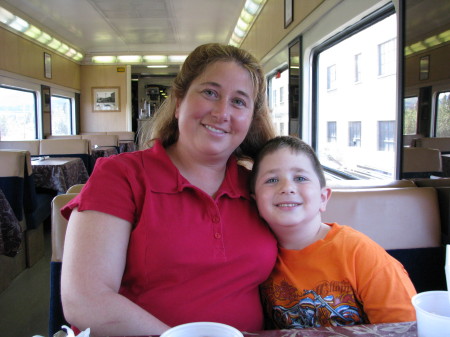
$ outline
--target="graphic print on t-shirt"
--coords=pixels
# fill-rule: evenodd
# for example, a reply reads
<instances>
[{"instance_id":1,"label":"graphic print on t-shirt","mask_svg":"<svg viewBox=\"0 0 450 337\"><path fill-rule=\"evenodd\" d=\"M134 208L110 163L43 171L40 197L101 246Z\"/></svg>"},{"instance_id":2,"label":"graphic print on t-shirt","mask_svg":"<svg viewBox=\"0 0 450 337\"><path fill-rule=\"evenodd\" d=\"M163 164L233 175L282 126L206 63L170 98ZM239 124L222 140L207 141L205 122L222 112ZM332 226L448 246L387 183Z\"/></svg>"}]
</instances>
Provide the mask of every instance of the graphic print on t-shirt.
<instances>
[{"instance_id":1,"label":"graphic print on t-shirt","mask_svg":"<svg viewBox=\"0 0 450 337\"><path fill-rule=\"evenodd\" d=\"M293 328L298 328L351 325L357 324L368 323L360 304L357 300L351 286L347 280L339 281L323 281L312 289L299 292L298 289L285 280L281 281L279 285L273 282L270 278L262 287L263 298L268 313L276 327L280 329Z\"/></svg>"}]
</instances>

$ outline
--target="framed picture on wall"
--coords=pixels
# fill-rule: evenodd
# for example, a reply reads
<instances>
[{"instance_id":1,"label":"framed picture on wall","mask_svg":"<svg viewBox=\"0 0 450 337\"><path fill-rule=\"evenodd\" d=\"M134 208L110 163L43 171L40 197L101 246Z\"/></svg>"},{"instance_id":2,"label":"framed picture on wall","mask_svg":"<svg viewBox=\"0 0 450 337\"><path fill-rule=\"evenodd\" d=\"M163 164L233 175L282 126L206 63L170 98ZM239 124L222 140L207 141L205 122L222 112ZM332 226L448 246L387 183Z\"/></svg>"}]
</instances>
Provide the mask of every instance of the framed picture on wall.
<instances>
[{"instance_id":1,"label":"framed picture on wall","mask_svg":"<svg viewBox=\"0 0 450 337\"><path fill-rule=\"evenodd\" d=\"M419 79L422 80L428 80L429 76L430 58L428 54L427 56L420 57L420 66Z\"/></svg>"},{"instance_id":2,"label":"framed picture on wall","mask_svg":"<svg viewBox=\"0 0 450 337\"><path fill-rule=\"evenodd\" d=\"M120 112L120 87L92 87L92 98L93 106L92 108L93 112Z\"/></svg>"},{"instance_id":3,"label":"framed picture on wall","mask_svg":"<svg viewBox=\"0 0 450 337\"><path fill-rule=\"evenodd\" d=\"M52 77L52 62L51 55L47 53L44 52L44 74L45 78L47 78L51 79Z\"/></svg>"},{"instance_id":4,"label":"framed picture on wall","mask_svg":"<svg viewBox=\"0 0 450 337\"><path fill-rule=\"evenodd\" d=\"M292 23L293 19L293 0L284 0L284 28L286 28Z\"/></svg>"}]
</instances>

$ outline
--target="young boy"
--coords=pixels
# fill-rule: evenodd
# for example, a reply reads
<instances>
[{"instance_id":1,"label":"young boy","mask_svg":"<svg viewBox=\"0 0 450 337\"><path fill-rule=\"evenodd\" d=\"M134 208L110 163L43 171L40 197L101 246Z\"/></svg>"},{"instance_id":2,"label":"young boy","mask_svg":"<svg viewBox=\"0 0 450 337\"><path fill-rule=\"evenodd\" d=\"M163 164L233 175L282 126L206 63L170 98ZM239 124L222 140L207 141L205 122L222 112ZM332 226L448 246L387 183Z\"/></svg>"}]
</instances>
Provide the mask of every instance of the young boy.
<instances>
[{"instance_id":1,"label":"young boy","mask_svg":"<svg viewBox=\"0 0 450 337\"><path fill-rule=\"evenodd\" d=\"M251 193L255 199L261 215L268 223L279 242L278 259L271 276L261 287L262 299L270 322L268 327L281 329L347 325L388 322L415 321L415 312L410 299L417 292L402 265L392 257L380 246L363 234L347 226L342 226L335 223L325 224L321 222L321 216L331 195L331 189L327 188L322 167L312 148L298 138L284 136L271 139L261 150L254 164L251 182Z\"/></svg>"}]
</instances>

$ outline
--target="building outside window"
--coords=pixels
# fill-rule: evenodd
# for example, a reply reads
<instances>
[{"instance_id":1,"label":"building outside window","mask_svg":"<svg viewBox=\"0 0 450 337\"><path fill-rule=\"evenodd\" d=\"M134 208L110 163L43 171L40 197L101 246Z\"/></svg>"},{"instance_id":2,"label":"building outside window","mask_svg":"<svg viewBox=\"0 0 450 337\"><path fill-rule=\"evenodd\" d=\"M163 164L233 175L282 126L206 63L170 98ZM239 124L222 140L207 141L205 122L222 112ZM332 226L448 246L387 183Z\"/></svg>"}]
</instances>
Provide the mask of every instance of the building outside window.
<instances>
[{"instance_id":1,"label":"building outside window","mask_svg":"<svg viewBox=\"0 0 450 337\"><path fill-rule=\"evenodd\" d=\"M355 67L355 75L354 73L355 78L355 82L357 83L361 81L361 53L354 55Z\"/></svg>"},{"instance_id":2,"label":"building outside window","mask_svg":"<svg viewBox=\"0 0 450 337\"><path fill-rule=\"evenodd\" d=\"M328 67L327 68L327 90L332 90L336 89L336 65L332 65Z\"/></svg>"},{"instance_id":3,"label":"building outside window","mask_svg":"<svg viewBox=\"0 0 450 337\"><path fill-rule=\"evenodd\" d=\"M395 121L379 121L378 124L378 134L379 138L378 145L378 149L381 151L394 151L394 142L396 129L396 125Z\"/></svg>"},{"instance_id":4,"label":"building outside window","mask_svg":"<svg viewBox=\"0 0 450 337\"><path fill-rule=\"evenodd\" d=\"M327 123L327 139L330 144L332 142L335 143L337 139L336 125L336 122L334 121L330 121L328 122Z\"/></svg>"},{"instance_id":5,"label":"building outside window","mask_svg":"<svg viewBox=\"0 0 450 337\"><path fill-rule=\"evenodd\" d=\"M378 45L378 75L381 76L391 75L396 73L396 39L391 39Z\"/></svg>"},{"instance_id":6,"label":"building outside window","mask_svg":"<svg viewBox=\"0 0 450 337\"><path fill-rule=\"evenodd\" d=\"M359 121L352 121L354 122L349 122L349 146L352 147L361 147L361 122Z\"/></svg>"}]
</instances>

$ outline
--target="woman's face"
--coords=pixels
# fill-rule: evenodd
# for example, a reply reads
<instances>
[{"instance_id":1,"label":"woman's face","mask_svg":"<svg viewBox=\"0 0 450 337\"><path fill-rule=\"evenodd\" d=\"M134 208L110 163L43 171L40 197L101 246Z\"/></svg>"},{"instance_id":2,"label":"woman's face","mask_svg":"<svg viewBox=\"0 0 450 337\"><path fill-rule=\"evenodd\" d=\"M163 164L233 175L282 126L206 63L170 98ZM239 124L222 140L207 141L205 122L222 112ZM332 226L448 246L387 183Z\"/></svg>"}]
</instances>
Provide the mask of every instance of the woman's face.
<instances>
[{"instance_id":1,"label":"woman's face","mask_svg":"<svg viewBox=\"0 0 450 337\"><path fill-rule=\"evenodd\" d=\"M252 121L254 108L254 89L249 72L241 66L234 62L218 61L207 66L204 71L191 84L184 98L178 100L175 115L178 120L179 132L178 142L193 155L204 155L227 159L236 148L242 143L246 136Z\"/></svg>"}]
</instances>

